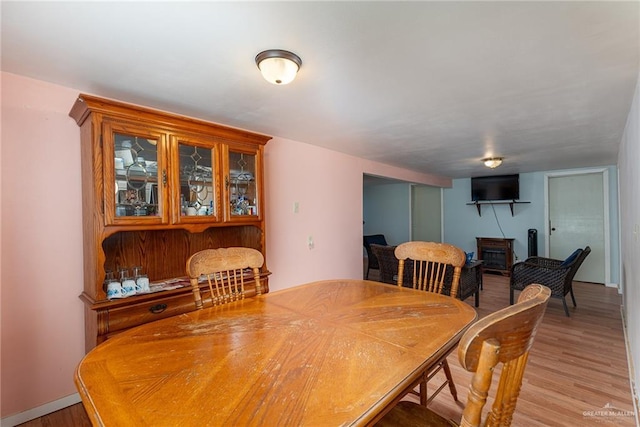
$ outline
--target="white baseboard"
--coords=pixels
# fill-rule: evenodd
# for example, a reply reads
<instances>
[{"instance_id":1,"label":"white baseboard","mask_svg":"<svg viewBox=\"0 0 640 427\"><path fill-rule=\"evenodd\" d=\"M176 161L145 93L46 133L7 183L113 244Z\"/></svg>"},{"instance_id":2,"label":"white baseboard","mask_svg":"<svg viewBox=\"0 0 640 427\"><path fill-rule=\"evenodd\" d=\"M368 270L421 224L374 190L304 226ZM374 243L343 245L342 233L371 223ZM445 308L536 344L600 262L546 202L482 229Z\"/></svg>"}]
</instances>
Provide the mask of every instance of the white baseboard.
<instances>
[{"instance_id":1,"label":"white baseboard","mask_svg":"<svg viewBox=\"0 0 640 427\"><path fill-rule=\"evenodd\" d=\"M23 412L1 419L0 424L1 427L12 427L59 410L80 402L81 399L78 393L73 394L57 400Z\"/></svg>"},{"instance_id":2,"label":"white baseboard","mask_svg":"<svg viewBox=\"0 0 640 427\"><path fill-rule=\"evenodd\" d=\"M639 418L638 396L639 396L636 382L635 381L635 369L634 365L627 333L626 321L625 314L623 307L621 306L620 310L622 318L622 322L625 344L628 363L628 368L630 384L630 387L632 395L632 403L633 403L636 425L640 425L639 423L640 417Z\"/></svg>"}]
</instances>

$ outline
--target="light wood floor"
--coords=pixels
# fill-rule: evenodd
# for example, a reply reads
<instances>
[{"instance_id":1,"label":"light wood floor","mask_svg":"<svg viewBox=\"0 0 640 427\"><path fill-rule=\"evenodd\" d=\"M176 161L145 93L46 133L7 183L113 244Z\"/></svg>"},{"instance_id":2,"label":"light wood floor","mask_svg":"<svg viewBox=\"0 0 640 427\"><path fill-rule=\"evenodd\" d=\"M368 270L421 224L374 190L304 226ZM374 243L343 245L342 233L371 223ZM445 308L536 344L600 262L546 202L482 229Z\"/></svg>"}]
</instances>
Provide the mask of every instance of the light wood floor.
<instances>
[{"instance_id":1,"label":"light wood floor","mask_svg":"<svg viewBox=\"0 0 640 427\"><path fill-rule=\"evenodd\" d=\"M38 427L90 427L91 423L81 403L79 403L68 407L22 424L19 426Z\"/></svg>"},{"instance_id":2,"label":"light wood floor","mask_svg":"<svg viewBox=\"0 0 640 427\"><path fill-rule=\"evenodd\" d=\"M636 426L635 418L631 415L633 410L620 311L621 300L615 289L589 283L575 282L574 287L578 307L574 309L569 301L571 318L565 317L560 299L551 299L535 341L526 370L522 389L512 426L600 426L605 425ZM432 409L453 419L459 420L471 375L460 367L455 352L448 358L461 402L455 403L446 389L430 404ZM484 289L481 294L478 312L480 317L506 306L509 300L508 278L487 273L484 277ZM91 426L89 421L80 403L24 424L28 427ZM594 415L608 405L621 411L609 410L619 416ZM376 271L371 271L369 279L377 280ZM473 305L473 296L465 301Z\"/></svg>"}]
</instances>

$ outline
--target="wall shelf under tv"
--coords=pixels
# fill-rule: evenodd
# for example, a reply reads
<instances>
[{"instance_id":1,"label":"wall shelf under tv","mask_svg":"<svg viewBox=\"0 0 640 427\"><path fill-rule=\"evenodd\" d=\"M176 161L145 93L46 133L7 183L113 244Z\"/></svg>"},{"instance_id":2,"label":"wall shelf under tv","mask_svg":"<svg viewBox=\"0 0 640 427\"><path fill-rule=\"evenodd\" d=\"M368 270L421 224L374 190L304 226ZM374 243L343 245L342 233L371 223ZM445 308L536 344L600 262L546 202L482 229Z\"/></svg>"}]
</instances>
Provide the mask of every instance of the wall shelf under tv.
<instances>
[{"instance_id":1,"label":"wall shelf under tv","mask_svg":"<svg viewBox=\"0 0 640 427\"><path fill-rule=\"evenodd\" d=\"M512 200L514 201L479 201L468 203L466 205L475 205L477 209L479 216L481 216L481 205L509 205L511 212L512 216L514 216L514 207L513 209L514 204L527 204L532 202L526 201L518 201Z\"/></svg>"}]
</instances>

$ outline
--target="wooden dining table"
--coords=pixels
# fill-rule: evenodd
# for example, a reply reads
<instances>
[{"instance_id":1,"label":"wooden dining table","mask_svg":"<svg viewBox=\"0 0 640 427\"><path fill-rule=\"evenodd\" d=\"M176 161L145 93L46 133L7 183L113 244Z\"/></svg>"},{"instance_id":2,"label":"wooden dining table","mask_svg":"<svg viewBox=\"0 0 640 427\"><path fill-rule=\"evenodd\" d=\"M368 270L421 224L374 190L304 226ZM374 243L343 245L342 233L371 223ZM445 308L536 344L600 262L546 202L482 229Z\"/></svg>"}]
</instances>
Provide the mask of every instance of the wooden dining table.
<instances>
[{"instance_id":1,"label":"wooden dining table","mask_svg":"<svg viewBox=\"0 0 640 427\"><path fill-rule=\"evenodd\" d=\"M106 426L327 426L370 425L380 418L416 384L427 369L456 346L461 336L477 317L475 310L467 304L451 297L364 280L328 280L302 285L220 306L207 308L145 324L117 335L91 350L80 363L75 373L75 382L92 424Z\"/></svg>"}]
</instances>

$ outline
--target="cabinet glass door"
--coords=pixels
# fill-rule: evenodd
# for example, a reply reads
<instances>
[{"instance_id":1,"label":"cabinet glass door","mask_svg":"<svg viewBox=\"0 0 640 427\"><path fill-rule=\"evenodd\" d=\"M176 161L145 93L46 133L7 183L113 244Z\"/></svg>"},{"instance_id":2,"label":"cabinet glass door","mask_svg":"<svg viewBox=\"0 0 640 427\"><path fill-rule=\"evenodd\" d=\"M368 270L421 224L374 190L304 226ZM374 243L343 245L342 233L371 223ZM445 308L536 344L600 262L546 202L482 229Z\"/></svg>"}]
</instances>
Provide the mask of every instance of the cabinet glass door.
<instances>
[{"instance_id":1,"label":"cabinet glass door","mask_svg":"<svg viewBox=\"0 0 640 427\"><path fill-rule=\"evenodd\" d=\"M228 182L227 182L230 212L230 217L251 216L258 216L259 212L258 192L258 188L256 180L257 172L256 154L249 152L242 152L229 149L228 154Z\"/></svg>"},{"instance_id":2,"label":"cabinet glass door","mask_svg":"<svg viewBox=\"0 0 640 427\"><path fill-rule=\"evenodd\" d=\"M179 193L180 222L217 219L216 176L217 171L216 162L216 148L210 144L204 144L184 138L178 138Z\"/></svg>"},{"instance_id":3,"label":"cabinet glass door","mask_svg":"<svg viewBox=\"0 0 640 427\"><path fill-rule=\"evenodd\" d=\"M161 148L164 135L142 129L138 132L127 127L121 129L116 125L112 124L107 126L104 143L105 149L105 217L108 224L129 223L161 223L166 221L163 204L166 175L162 166Z\"/></svg>"},{"instance_id":4,"label":"cabinet glass door","mask_svg":"<svg viewBox=\"0 0 640 427\"><path fill-rule=\"evenodd\" d=\"M116 208L115 213L116 217L129 216L155 216L159 214L158 193L157 146L157 141L124 134L114 133L115 146L114 169L116 180Z\"/></svg>"}]
</instances>

